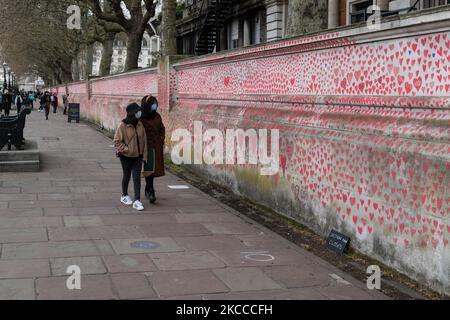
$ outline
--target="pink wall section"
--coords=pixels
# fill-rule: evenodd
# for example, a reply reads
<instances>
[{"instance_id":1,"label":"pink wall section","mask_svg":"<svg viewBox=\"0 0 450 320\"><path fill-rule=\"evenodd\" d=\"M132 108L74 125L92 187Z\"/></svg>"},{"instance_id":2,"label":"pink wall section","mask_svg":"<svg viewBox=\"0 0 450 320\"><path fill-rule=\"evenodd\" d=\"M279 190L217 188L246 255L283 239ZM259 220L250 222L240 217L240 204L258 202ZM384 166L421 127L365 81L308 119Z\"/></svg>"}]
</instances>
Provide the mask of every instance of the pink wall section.
<instances>
[{"instance_id":1,"label":"pink wall section","mask_svg":"<svg viewBox=\"0 0 450 320\"><path fill-rule=\"evenodd\" d=\"M229 128L280 129L281 169L279 175L268 177L260 176L255 166L201 166L196 169L230 188L301 222L324 234L335 228L347 234L359 250L443 291L450 291L450 31L431 31L426 34L411 32L398 36L371 37L370 41L337 33L299 39L243 50L183 60L172 65L161 63L159 73L155 70L91 81L89 85L76 84L68 86L73 101L81 101L84 116L111 129L115 128L123 115L123 109L129 101L137 101L148 92L161 96L161 110L168 129L168 141L173 130L180 128L192 129L194 120L203 121L205 128L216 128L224 132ZM88 86L91 91L89 99L87 93Z\"/></svg>"}]
</instances>

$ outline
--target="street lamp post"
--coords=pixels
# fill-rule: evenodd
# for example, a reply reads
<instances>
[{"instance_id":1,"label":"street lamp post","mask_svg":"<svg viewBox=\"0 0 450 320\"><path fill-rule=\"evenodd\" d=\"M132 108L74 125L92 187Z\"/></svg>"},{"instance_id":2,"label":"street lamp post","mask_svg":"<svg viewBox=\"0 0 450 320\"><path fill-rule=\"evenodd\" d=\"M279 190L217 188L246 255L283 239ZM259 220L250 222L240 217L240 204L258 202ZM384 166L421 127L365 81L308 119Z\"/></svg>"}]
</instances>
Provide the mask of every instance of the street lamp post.
<instances>
[{"instance_id":1,"label":"street lamp post","mask_svg":"<svg viewBox=\"0 0 450 320\"><path fill-rule=\"evenodd\" d=\"M8 68L8 88L10 91L11 87L11 70L12 69Z\"/></svg>"},{"instance_id":2,"label":"street lamp post","mask_svg":"<svg viewBox=\"0 0 450 320\"><path fill-rule=\"evenodd\" d=\"M6 62L4 63L3 63L4 79L3 88L5 91L7 87L6 72L7 64Z\"/></svg>"}]
</instances>

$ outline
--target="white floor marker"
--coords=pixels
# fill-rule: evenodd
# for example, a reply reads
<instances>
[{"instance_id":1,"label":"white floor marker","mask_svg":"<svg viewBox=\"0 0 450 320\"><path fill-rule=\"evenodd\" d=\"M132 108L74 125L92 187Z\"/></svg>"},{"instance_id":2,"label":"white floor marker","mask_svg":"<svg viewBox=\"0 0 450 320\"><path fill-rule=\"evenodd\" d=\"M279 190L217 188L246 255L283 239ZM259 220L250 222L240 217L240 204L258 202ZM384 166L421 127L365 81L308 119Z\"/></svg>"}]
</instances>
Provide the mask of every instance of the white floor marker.
<instances>
[{"instance_id":1,"label":"white floor marker","mask_svg":"<svg viewBox=\"0 0 450 320\"><path fill-rule=\"evenodd\" d=\"M190 189L189 186L185 185L170 185L168 186L170 189L177 190L183 190Z\"/></svg>"}]
</instances>

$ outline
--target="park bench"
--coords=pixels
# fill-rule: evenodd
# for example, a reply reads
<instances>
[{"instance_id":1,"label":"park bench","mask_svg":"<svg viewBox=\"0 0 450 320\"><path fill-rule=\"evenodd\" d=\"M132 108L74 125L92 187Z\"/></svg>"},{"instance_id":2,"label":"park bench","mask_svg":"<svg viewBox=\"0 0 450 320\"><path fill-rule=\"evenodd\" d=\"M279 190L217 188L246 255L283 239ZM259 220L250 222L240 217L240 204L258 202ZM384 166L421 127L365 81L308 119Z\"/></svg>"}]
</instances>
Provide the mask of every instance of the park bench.
<instances>
[{"instance_id":1,"label":"park bench","mask_svg":"<svg viewBox=\"0 0 450 320\"><path fill-rule=\"evenodd\" d=\"M25 128L26 116L31 113L31 109L25 107L18 116L5 116L0 118L0 152L6 144L9 151L10 151L13 144L17 150L23 150L23 146L25 142L23 134L24 128Z\"/></svg>"}]
</instances>

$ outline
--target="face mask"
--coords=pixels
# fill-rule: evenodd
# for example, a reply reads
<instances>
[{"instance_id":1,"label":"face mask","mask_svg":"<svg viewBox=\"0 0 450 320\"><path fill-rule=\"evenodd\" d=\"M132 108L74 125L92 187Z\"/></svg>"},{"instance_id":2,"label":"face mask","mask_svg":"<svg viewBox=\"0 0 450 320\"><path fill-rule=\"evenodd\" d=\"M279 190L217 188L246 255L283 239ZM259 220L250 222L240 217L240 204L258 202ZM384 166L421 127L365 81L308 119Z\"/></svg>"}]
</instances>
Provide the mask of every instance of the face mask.
<instances>
[{"instance_id":1,"label":"face mask","mask_svg":"<svg viewBox=\"0 0 450 320\"><path fill-rule=\"evenodd\" d=\"M156 112L158 108L157 104L153 104L151 107L151 111L154 112Z\"/></svg>"},{"instance_id":2,"label":"face mask","mask_svg":"<svg viewBox=\"0 0 450 320\"><path fill-rule=\"evenodd\" d=\"M135 116L136 116L137 119L140 119L142 116L142 112L140 111L138 111Z\"/></svg>"}]
</instances>

